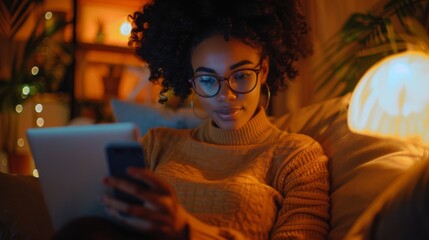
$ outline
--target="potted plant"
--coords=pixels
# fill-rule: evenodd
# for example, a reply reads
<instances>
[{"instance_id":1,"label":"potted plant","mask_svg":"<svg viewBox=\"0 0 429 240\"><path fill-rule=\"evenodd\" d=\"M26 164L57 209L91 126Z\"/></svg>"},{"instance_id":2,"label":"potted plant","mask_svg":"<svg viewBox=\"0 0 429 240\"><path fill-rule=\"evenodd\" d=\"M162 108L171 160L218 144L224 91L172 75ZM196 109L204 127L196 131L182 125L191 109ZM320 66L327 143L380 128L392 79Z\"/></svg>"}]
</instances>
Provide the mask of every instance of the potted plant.
<instances>
[{"instance_id":1,"label":"potted plant","mask_svg":"<svg viewBox=\"0 0 429 240\"><path fill-rule=\"evenodd\" d=\"M18 113L22 112L22 107L25 102L42 93L57 91L64 77L64 72L71 61L72 48L57 35L69 24L63 19L57 18L50 12L42 13L42 0L25 0L23 1L2 1L0 5L1 10L0 33L0 49L2 53L2 68L0 72L0 145L3 157L0 155L0 170L7 171L4 155L11 156L16 154L17 139Z\"/></svg>"},{"instance_id":2,"label":"potted plant","mask_svg":"<svg viewBox=\"0 0 429 240\"><path fill-rule=\"evenodd\" d=\"M371 9L366 13L355 13L351 15L342 28L334 37L327 42L320 59L316 63L314 83L316 87L316 93L322 92L325 99L336 97L335 93L330 93L327 86L333 89L341 88L340 95L343 95L353 90L359 80L363 75L372 65L388 55L406 50L411 45L418 48L427 48L429 25L429 0L384 0L379 2Z\"/></svg>"}]
</instances>

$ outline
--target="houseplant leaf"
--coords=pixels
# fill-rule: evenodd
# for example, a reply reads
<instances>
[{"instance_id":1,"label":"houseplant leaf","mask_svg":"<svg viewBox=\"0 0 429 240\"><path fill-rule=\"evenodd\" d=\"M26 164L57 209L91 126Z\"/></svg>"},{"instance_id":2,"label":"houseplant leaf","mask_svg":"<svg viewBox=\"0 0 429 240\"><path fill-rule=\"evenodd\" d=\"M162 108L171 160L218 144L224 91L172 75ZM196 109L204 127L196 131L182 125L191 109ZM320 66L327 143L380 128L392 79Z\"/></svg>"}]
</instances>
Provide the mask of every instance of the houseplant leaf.
<instances>
[{"instance_id":1,"label":"houseplant leaf","mask_svg":"<svg viewBox=\"0 0 429 240\"><path fill-rule=\"evenodd\" d=\"M406 20L411 16L419 22L427 25L425 30L419 32L427 32L429 25L429 0L390 0L380 2L373 7L368 13L356 13L350 16L339 32L329 39L324 48L324 53L316 62L314 83L316 91L315 94L322 92L326 92L324 98L328 98L335 97L338 92L330 91L336 94L330 94L326 89L328 85L331 89L334 86L344 86L338 95L343 95L353 90L359 79L374 63L388 55L396 52L405 50L407 46L404 37L406 32L410 33L410 24L407 25Z\"/></svg>"}]
</instances>

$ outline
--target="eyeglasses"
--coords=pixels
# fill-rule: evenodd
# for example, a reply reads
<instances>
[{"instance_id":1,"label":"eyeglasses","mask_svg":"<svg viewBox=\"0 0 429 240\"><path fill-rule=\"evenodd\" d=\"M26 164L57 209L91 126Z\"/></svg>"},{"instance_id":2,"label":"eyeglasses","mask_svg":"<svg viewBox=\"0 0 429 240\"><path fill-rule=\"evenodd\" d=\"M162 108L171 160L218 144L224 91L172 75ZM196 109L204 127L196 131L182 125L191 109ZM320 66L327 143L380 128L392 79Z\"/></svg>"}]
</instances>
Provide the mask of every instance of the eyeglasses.
<instances>
[{"instance_id":1,"label":"eyeglasses","mask_svg":"<svg viewBox=\"0 0 429 240\"><path fill-rule=\"evenodd\" d=\"M248 68L244 69L240 69L233 72L227 77L224 77L212 74L204 74L193 77L188 81L192 84L195 91L199 96L206 98L214 97L219 93L221 86L221 82L225 81L230 89L235 93L241 94L245 94L253 91L257 84L258 80L258 75L261 71L260 67L261 63L260 62L259 68L255 69Z\"/></svg>"}]
</instances>

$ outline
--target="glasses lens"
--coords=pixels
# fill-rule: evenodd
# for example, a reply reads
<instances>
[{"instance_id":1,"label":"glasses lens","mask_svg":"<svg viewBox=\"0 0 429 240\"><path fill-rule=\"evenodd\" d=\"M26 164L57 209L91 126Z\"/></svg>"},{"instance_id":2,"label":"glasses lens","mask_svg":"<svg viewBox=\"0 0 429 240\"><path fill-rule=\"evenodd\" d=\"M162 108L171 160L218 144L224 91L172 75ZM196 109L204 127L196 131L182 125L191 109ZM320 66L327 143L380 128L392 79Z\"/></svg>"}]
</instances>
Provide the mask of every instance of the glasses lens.
<instances>
[{"instance_id":1,"label":"glasses lens","mask_svg":"<svg viewBox=\"0 0 429 240\"><path fill-rule=\"evenodd\" d=\"M209 97L210 96L214 96L218 91L219 87L219 83L216 77L209 75L202 75L195 78L194 79L194 84L196 92L200 95Z\"/></svg>"},{"instance_id":2,"label":"glasses lens","mask_svg":"<svg viewBox=\"0 0 429 240\"><path fill-rule=\"evenodd\" d=\"M257 82L257 74L254 70L248 69L243 69L245 70L240 70L232 74L229 79L229 84L232 90L233 90L238 93L245 93L249 92L254 89L255 86Z\"/></svg>"}]
</instances>

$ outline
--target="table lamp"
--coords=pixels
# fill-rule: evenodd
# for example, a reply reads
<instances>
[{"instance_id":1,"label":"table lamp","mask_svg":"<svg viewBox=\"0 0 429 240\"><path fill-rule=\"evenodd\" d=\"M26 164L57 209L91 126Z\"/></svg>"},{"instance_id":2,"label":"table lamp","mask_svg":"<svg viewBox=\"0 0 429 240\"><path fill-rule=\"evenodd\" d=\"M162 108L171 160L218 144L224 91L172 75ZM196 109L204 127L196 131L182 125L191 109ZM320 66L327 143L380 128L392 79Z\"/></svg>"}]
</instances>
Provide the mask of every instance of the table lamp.
<instances>
[{"instance_id":1,"label":"table lamp","mask_svg":"<svg viewBox=\"0 0 429 240\"><path fill-rule=\"evenodd\" d=\"M409 50L404 52L391 55L381 60L372 66L361 78L352 94L349 106L348 115L348 125L351 131L358 133L375 136L390 137L409 140L427 145L429 144L429 54L423 51Z\"/></svg>"}]
</instances>

